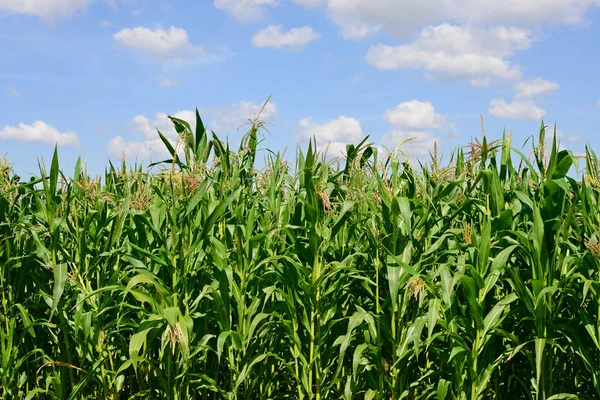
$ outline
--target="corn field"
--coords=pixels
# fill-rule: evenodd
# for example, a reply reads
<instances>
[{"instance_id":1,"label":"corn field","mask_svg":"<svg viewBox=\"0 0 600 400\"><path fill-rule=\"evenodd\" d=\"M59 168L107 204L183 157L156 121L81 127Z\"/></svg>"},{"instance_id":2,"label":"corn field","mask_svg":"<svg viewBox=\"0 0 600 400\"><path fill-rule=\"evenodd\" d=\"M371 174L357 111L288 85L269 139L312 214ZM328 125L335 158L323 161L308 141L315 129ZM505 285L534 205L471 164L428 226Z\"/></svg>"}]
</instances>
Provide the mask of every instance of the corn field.
<instances>
[{"instance_id":1,"label":"corn field","mask_svg":"<svg viewBox=\"0 0 600 400\"><path fill-rule=\"evenodd\" d=\"M318 152L313 142L290 163L282 154L259 150L262 122L254 120L236 152L205 127L197 113L194 130L186 121L170 118L181 138L175 147L159 132L171 157L146 169L134 164L109 165L102 176L90 177L80 160L71 174L61 170L56 149L48 169L40 162L39 176L21 182L5 159L0 168L0 399L362 399L505 400L600 399L600 171L596 155L589 147L581 158L562 148L544 124L526 148L511 145L511 134L496 141L478 140L454 151L445 165L435 152L426 165L416 166L397 152L386 155L366 141L347 147L346 158L335 164Z\"/></svg>"}]
</instances>

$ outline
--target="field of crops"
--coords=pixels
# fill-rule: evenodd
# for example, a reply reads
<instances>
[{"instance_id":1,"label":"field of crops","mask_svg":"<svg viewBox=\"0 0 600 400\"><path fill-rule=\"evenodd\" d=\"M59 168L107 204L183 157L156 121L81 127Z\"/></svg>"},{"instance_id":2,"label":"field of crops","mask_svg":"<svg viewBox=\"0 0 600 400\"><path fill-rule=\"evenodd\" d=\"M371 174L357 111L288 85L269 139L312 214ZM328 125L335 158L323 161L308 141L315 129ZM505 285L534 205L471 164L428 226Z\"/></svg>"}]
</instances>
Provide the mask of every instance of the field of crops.
<instances>
[{"instance_id":1,"label":"field of crops","mask_svg":"<svg viewBox=\"0 0 600 400\"><path fill-rule=\"evenodd\" d=\"M39 178L19 182L5 159L0 167L0 399L86 399L492 399L503 400L600 399L600 184L598 159L590 148L582 158L559 148L551 132L544 129L524 148L511 142L510 134L493 143L483 138L455 151L451 160L442 165L435 153L425 168L399 154L382 154L365 142L347 148L347 158L337 165L317 153L313 144L298 151L291 164L281 155L259 150L261 122L254 121L237 152L206 130L198 117L194 132L185 121L172 119L181 137L175 149L163 139L174 158L149 169L110 165L102 177L89 177L80 161L74 172L61 170L56 152L48 169L41 167Z\"/></svg>"}]
</instances>

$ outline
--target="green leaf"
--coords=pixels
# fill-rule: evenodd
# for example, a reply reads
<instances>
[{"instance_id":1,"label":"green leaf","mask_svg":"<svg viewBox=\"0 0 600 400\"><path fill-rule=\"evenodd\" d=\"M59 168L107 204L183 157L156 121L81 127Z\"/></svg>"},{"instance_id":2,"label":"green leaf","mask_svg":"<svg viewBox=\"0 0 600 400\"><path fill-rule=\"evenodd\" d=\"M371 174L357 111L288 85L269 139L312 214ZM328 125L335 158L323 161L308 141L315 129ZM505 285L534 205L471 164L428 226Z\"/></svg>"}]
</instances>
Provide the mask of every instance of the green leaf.
<instances>
[{"instance_id":1,"label":"green leaf","mask_svg":"<svg viewBox=\"0 0 600 400\"><path fill-rule=\"evenodd\" d=\"M397 307L398 301L398 294L400 283L400 278L402 271L401 266L395 266L387 265L387 271L388 283L392 304L394 311Z\"/></svg>"},{"instance_id":2,"label":"green leaf","mask_svg":"<svg viewBox=\"0 0 600 400\"><path fill-rule=\"evenodd\" d=\"M140 358L139 354L142 347L146 342L146 339L149 332L157 326L152 326L132 335L129 344L129 354L131 363L137 372L137 364Z\"/></svg>"},{"instance_id":3,"label":"green leaf","mask_svg":"<svg viewBox=\"0 0 600 400\"><path fill-rule=\"evenodd\" d=\"M266 359L271 356L276 356L270 353L262 354L257 356L248 364L244 365L236 381L235 386L236 389L242 384L255 365L262 362Z\"/></svg>"},{"instance_id":4,"label":"green leaf","mask_svg":"<svg viewBox=\"0 0 600 400\"><path fill-rule=\"evenodd\" d=\"M201 152L206 149L207 139L206 129L200 116L198 109L196 107L196 117L195 138L196 152Z\"/></svg>"},{"instance_id":5,"label":"green leaf","mask_svg":"<svg viewBox=\"0 0 600 400\"><path fill-rule=\"evenodd\" d=\"M483 331L481 336L483 337L494 329L502 320L505 316L503 314L505 310L511 303L515 301L518 297L515 293L511 293L498 302L486 316L484 320L484 324Z\"/></svg>"},{"instance_id":6,"label":"green leaf","mask_svg":"<svg viewBox=\"0 0 600 400\"><path fill-rule=\"evenodd\" d=\"M337 220L333 227L331 231L331 238L334 239L341 228L348 218L347 213L354 207L355 203L351 201L346 200L343 204L341 209L337 216Z\"/></svg>"},{"instance_id":7,"label":"green leaf","mask_svg":"<svg viewBox=\"0 0 600 400\"><path fill-rule=\"evenodd\" d=\"M485 279L485 285L483 290L482 297L484 298L494 286L499 278L501 273L503 273L506 268L508 260L514 250L518 249L518 245L513 245L508 247L503 250L493 259L490 272Z\"/></svg>"},{"instance_id":8,"label":"green leaf","mask_svg":"<svg viewBox=\"0 0 600 400\"><path fill-rule=\"evenodd\" d=\"M438 382L436 395L437 393L437 400L445 400L448 394L449 389L451 384L452 383L443 379L440 379Z\"/></svg>"},{"instance_id":9,"label":"green leaf","mask_svg":"<svg viewBox=\"0 0 600 400\"><path fill-rule=\"evenodd\" d=\"M547 340L544 338L535 338L535 348L536 370L536 380L538 387L538 392L541 378L546 372L543 368L544 353Z\"/></svg>"},{"instance_id":10,"label":"green leaf","mask_svg":"<svg viewBox=\"0 0 600 400\"><path fill-rule=\"evenodd\" d=\"M226 331L221 333L218 337L217 342L217 355L219 360L220 360L226 343L228 338L231 337L232 341L232 346L237 350L241 350L243 345L242 340L238 332L232 331Z\"/></svg>"},{"instance_id":11,"label":"green leaf","mask_svg":"<svg viewBox=\"0 0 600 400\"><path fill-rule=\"evenodd\" d=\"M552 175L552 179L560 179L565 177L571 168L573 164L573 156L571 152L567 150L563 150L558 153L557 158L557 163L554 170Z\"/></svg>"},{"instance_id":12,"label":"green leaf","mask_svg":"<svg viewBox=\"0 0 600 400\"><path fill-rule=\"evenodd\" d=\"M478 290L474 279L468 276L463 276L461 279L461 286L471 312L471 314L474 319L477 329L480 330L483 328L483 322L481 305L478 302Z\"/></svg>"},{"instance_id":13,"label":"green leaf","mask_svg":"<svg viewBox=\"0 0 600 400\"><path fill-rule=\"evenodd\" d=\"M26 398L25 396L25 400L30 400L34 399L37 395L41 394L45 394L48 392L45 390L40 388L36 388L32 390L31 390L28 392Z\"/></svg>"},{"instance_id":14,"label":"green leaf","mask_svg":"<svg viewBox=\"0 0 600 400\"><path fill-rule=\"evenodd\" d=\"M92 381L93 381L97 374L96 370L97 370L100 365L105 361L105 357L101 357L93 364L92 368L88 369L84 377L75 386L71 392L69 396L68 400L72 400L76 399L80 391L81 391Z\"/></svg>"},{"instance_id":15,"label":"green leaf","mask_svg":"<svg viewBox=\"0 0 600 400\"><path fill-rule=\"evenodd\" d=\"M566 393L559 393L561 394L556 394L551 396L546 399L548 400L579 400L579 398L577 395Z\"/></svg>"},{"instance_id":16,"label":"green leaf","mask_svg":"<svg viewBox=\"0 0 600 400\"><path fill-rule=\"evenodd\" d=\"M462 353L466 352L466 349L462 347L456 346L454 346L451 351L450 354L448 361L449 362L457 356Z\"/></svg>"},{"instance_id":17,"label":"green leaf","mask_svg":"<svg viewBox=\"0 0 600 400\"><path fill-rule=\"evenodd\" d=\"M48 196L51 196L50 199L53 199L56 194L57 186L58 183L59 165L57 146L55 146L51 164L50 174L49 191Z\"/></svg>"},{"instance_id":18,"label":"green leaf","mask_svg":"<svg viewBox=\"0 0 600 400\"><path fill-rule=\"evenodd\" d=\"M377 392L371 389L368 389L365 395L365 400L372 400L376 398Z\"/></svg>"},{"instance_id":19,"label":"green leaf","mask_svg":"<svg viewBox=\"0 0 600 400\"><path fill-rule=\"evenodd\" d=\"M51 320L54 313L57 309L59 302L62 297L64 290L68 271L68 267L66 263L62 263L60 264L54 265L53 272L54 270L54 281L53 292L52 305L50 313L49 320Z\"/></svg>"},{"instance_id":20,"label":"green leaf","mask_svg":"<svg viewBox=\"0 0 600 400\"><path fill-rule=\"evenodd\" d=\"M534 307L536 309L539 305L540 301L545 300L547 294L551 296L560 289L555 286L550 286L542 289L538 294L535 300Z\"/></svg>"},{"instance_id":21,"label":"green leaf","mask_svg":"<svg viewBox=\"0 0 600 400\"><path fill-rule=\"evenodd\" d=\"M157 132L162 142L163 142L169 153L173 158L175 161L176 157L176 153L175 150L172 145L170 141L159 131L161 130L157 130Z\"/></svg>"},{"instance_id":22,"label":"green leaf","mask_svg":"<svg viewBox=\"0 0 600 400\"><path fill-rule=\"evenodd\" d=\"M28 311L19 303L15 305L18 309L20 313L22 321L23 321L24 329L34 338L36 337L35 332L33 328L33 324L29 316L29 315Z\"/></svg>"},{"instance_id":23,"label":"green leaf","mask_svg":"<svg viewBox=\"0 0 600 400\"><path fill-rule=\"evenodd\" d=\"M428 316L428 340L431 339L434 329L438 319L441 307L441 300L437 299L432 299L429 301Z\"/></svg>"},{"instance_id":24,"label":"green leaf","mask_svg":"<svg viewBox=\"0 0 600 400\"><path fill-rule=\"evenodd\" d=\"M358 369L363 358L363 355L364 351L370 346L366 343L362 343L355 347L356 348L353 355L352 372L356 380L360 379L359 378L358 373Z\"/></svg>"},{"instance_id":25,"label":"green leaf","mask_svg":"<svg viewBox=\"0 0 600 400\"><path fill-rule=\"evenodd\" d=\"M205 240L212 233L212 229L214 225L219 218L223 218L225 211L229 206L239 195L242 189L243 188L239 188L228 196L218 204L213 211L209 216L205 222L203 226L201 236L202 240Z\"/></svg>"}]
</instances>

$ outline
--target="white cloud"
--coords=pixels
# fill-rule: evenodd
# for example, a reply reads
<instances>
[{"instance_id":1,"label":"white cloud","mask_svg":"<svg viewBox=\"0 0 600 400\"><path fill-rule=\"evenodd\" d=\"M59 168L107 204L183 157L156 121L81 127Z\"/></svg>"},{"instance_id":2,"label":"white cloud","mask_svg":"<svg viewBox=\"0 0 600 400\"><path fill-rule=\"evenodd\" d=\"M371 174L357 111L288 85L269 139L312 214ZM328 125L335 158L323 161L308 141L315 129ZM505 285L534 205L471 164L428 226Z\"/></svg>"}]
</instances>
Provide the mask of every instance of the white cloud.
<instances>
[{"instance_id":1,"label":"white cloud","mask_svg":"<svg viewBox=\"0 0 600 400\"><path fill-rule=\"evenodd\" d=\"M600 101L599 99L596 103L596 105L599 109L600 107Z\"/></svg>"},{"instance_id":2,"label":"white cloud","mask_svg":"<svg viewBox=\"0 0 600 400\"><path fill-rule=\"evenodd\" d=\"M335 157L342 155L345 151L347 144L357 144L365 137L360 123L357 119L343 115L338 118L321 124L314 122L312 117L307 117L300 121L300 133L298 137L299 140L309 140L315 137L319 151L323 151L327 150L328 155Z\"/></svg>"},{"instance_id":3,"label":"white cloud","mask_svg":"<svg viewBox=\"0 0 600 400\"><path fill-rule=\"evenodd\" d=\"M79 147L80 143L77 134L73 132L61 132L49 124L43 121L36 121L31 125L21 123L18 127L6 126L0 130L0 140L10 140L34 143L41 143L50 145L67 146L72 146Z\"/></svg>"},{"instance_id":4,"label":"white cloud","mask_svg":"<svg viewBox=\"0 0 600 400\"><path fill-rule=\"evenodd\" d=\"M574 25L585 22L585 15L592 8L600 5L600 0L509 0L502 2L494 0L371 0L292 0L297 4L314 9L326 4L329 16L339 28L342 36L346 38L362 38L383 31L397 37L406 37L425 25L439 24L448 21L452 21L457 24L474 24L482 26L505 25L534 28L546 23ZM281 0L214 0L214 6L229 13L239 20L246 21L259 19L264 16L266 7L274 7L286 2Z\"/></svg>"},{"instance_id":5,"label":"white cloud","mask_svg":"<svg viewBox=\"0 0 600 400\"><path fill-rule=\"evenodd\" d=\"M386 111L383 118L391 125L392 129L382 136L382 144L387 147L389 151L393 151L399 144L403 143L401 147L402 151L407 151L409 155L417 157L423 157L429 154L438 138L428 130L436 130L448 125L445 118L436 112L434 106L428 101L411 100L406 102L401 103L394 108ZM454 133L456 129L452 124L448 126Z\"/></svg>"},{"instance_id":6,"label":"white cloud","mask_svg":"<svg viewBox=\"0 0 600 400\"><path fill-rule=\"evenodd\" d=\"M86 9L91 4L96 0L0 0L0 12L14 13L40 17L48 22L61 18L67 18L72 17ZM117 0L103 0L106 4L113 8L116 7Z\"/></svg>"},{"instance_id":7,"label":"white cloud","mask_svg":"<svg viewBox=\"0 0 600 400\"><path fill-rule=\"evenodd\" d=\"M172 26L167 30L159 28L155 30L141 26L131 29L124 29L114 34L113 39L123 46L142 53L148 54L156 59L179 65L191 65L215 63L221 62L234 54L226 48L222 47L217 49L213 52L207 52L203 48L190 43L187 32L183 29L177 28Z\"/></svg>"},{"instance_id":8,"label":"white cloud","mask_svg":"<svg viewBox=\"0 0 600 400\"><path fill-rule=\"evenodd\" d=\"M412 100L400 104L394 108L386 111L384 117L395 129L412 130L424 130L440 128L444 123L444 118L436 112L432 104L426 101Z\"/></svg>"},{"instance_id":9,"label":"white cloud","mask_svg":"<svg viewBox=\"0 0 600 400\"><path fill-rule=\"evenodd\" d=\"M136 140L126 140L120 136L116 136L108 141L106 145L106 150L109 156L112 157L119 158L124 157L128 159L155 161L171 158L171 156L166 147L160 138L142 141ZM178 147L177 141L173 139L168 139L172 146L177 150L179 157L185 157L181 147Z\"/></svg>"},{"instance_id":10,"label":"white cloud","mask_svg":"<svg viewBox=\"0 0 600 400\"><path fill-rule=\"evenodd\" d=\"M521 76L521 72L518 66L513 65L505 59L515 52L529 47L532 40L528 31L522 29L501 27L489 30L481 30L470 27L442 24L443 25L425 27L418 38L412 42L398 46L393 46L380 44L372 46L367 53L366 61L380 69L422 69L434 76L440 75L453 79L468 79L476 86L483 84L489 84L489 79L518 80Z\"/></svg>"},{"instance_id":11,"label":"white cloud","mask_svg":"<svg viewBox=\"0 0 600 400\"><path fill-rule=\"evenodd\" d=\"M24 94L15 88L10 88L9 91L10 94L15 97L22 97L23 95Z\"/></svg>"},{"instance_id":12,"label":"white cloud","mask_svg":"<svg viewBox=\"0 0 600 400\"><path fill-rule=\"evenodd\" d=\"M545 80L540 78L537 78L533 80L520 82L515 85L515 92L516 90L515 98L531 98L539 96L543 94L552 91L557 90L561 87L558 83Z\"/></svg>"},{"instance_id":13,"label":"white cloud","mask_svg":"<svg viewBox=\"0 0 600 400\"><path fill-rule=\"evenodd\" d=\"M54 19L71 17L85 9L94 0L0 0L0 12L2 11L40 17L47 21L53 21Z\"/></svg>"},{"instance_id":14,"label":"white cloud","mask_svg":"<svg viewBox=\"0 0 600 400\"><path fill-rule=\"evenodd\" d=\"M213 4L215 8L222 10L230 14L238 20L241 21L254 21L259 20L264 16L264 12L265 7L269 6L273 7L279 4L279 0L214 0Z\"/></svg>"},{"instance_id":15,"label":"white cloud","mask_svg":"<svg viewBox=\"0 0 600 400\"><path fill-rule=\"evenodd\" d=\"M485 78L476 78L471 80L470 83L473 87L480 88L486 88L490 87L492 82L491 78L487 77Z\"/></svg>"},{"instance_id":16,"label":"white cloud","mask_svg":"<svg viewBox=\"0 0 600 400\"><path fill-rule=\"evenodd\" d=\"M116 157L124 157L130 159L150 159L152 154L162 155L162 151L160 145L164 148L164 144L158 142L160 141L127 141L120 136L118 136L109 140L107 143L106 149L109 156ZM153 145L155 145L156 149L153 153ZM155 142L157 143L150 143Z\"/></svg>"},{"instance_id":17,"label":"white cloud","mask_svg":"<svg viewBox=\"0 0 600 400\"><path fill-rule=\"evenodd\" d=\"M434 145L438 140L436 136L428 132L420 131L407 131L393 130L386 133L382 138L382 144L386 147L388 151L394 151L397 146L401 145L400 149L408 153L408 155L420 158L427 156L429 152L433 151Z\"/></svg>"},{"instance_id":18,"label":"white cloud","mask_svg":"<svg viewBox=\"0 0 600 400\"><path fill-rule=\"evenodd\" d=\"M115 137L109 140L107 144L107 151L110 156L119 157L124 155L128 158L139 159L148 159L156 157L164 158L170 156L166 148L158 135L157 130L161 132L170 142L174 146L176 146L178 135L173 126L173 124L166 113L159 112L155 114L154 118L149 118L143 115L138 115L134 117L130 123L133 131L144 137L144 140L129 140L120 136ZM182 110L173 114L172 116L183 120L189 123L192 129L195 129L195 111L189 110Z\"/></svg>"},{"instance_id":19,"label":"white cloud","mask_svg":"<svg viewBox=\"0 0 600 400\"><path fill-rule=\"evenodd\" d=\"M134 130L147 138L145 139L157 139L158 137L157 130L160 130L161 133L168 138L173 139L177 139L178 136L173 126L173 124L166 113L159 112L151 119L143 115L137 115L132 120L132 125ZM190 123L192 129L195 129L195 111L191 110L183 110L175 113L172 116Z\"/></svg>"},{"instance_id":20,"label":"white cloud","mask_svg":"<svg viewBox=\"0 0 600 400\"><path fill-rule=\"evenodd\" d=\"M130 122L132 130L139 135L140 139L131 140L118 136L108 141L107 146L108 154L115 157L121 157L124 153L127 158L149 159L151 155L153 159L168 157L169 155L164 144L160 139L157 132L158 129L175 147L178 135L166 113L160 112L149 118L141 114L134 117ZM199 110L204 123L222 137L226 134L235 132L240 125L255 117L262 105L257 105L249 101L242 101L228 108L210 108ZM182 110L172 114L173 117L184 120L190 124L192 130L195 130L195 121L196 115L194 110ZM268 103L261 115L261 119L266 120L274 117L278 111L275 103Z\"/></svg>"},{"instance_id":21,"label":"white cloud","mask_svg":"<svg viewBox=\"0 0 600 400\"><path fill-rule=\"evenodd\" d=\"M393 151L397 145L409 139L401 148L413 156L420 157L428 155L434 144L438 140L436 136L427 130L440 129L447 125L445 118L437 113L431 103L424 101L412 100L400 104L394 108L386 111L383 118L391 125L391 129L382 136L381 142L389 151ZM335 156L345 153L346 145L359 143L366 136L362 129L360 122L356 119L342 115L337 119L328 121L324 123L316 123L311 116L300 121L300 129L299 140L306 140L316 137L317 146L320 151L324 151L329 143L328 155ZM448 129L455 129L451 124Z\"/></svg>"},{"instance_id":22,"label":"white cloud","mask_svg":"<svg viewBox=\"0 0 600 400\"><path fill-rule=\"evenodd\" d=\"M322 6L327 3L327 0L292 0L293 2L298 4L304 7L312 9L316 9Z\"/></svg>"},{"instance_id":23,"label":"white cloud","mask_svg":"<svg viewBox=\"0 0 600 400\"><path fill-rule=\"evenodd\" d=\"M200 116L209 129L213 130L218 134L223 135L235 132L239 127L250 119L254 118L262 106L249 101L241 101L229 107L218 107L206 108L199 110ZM131 122L134 131L143 135L148 139L153 139L157 138L157 129L167 137L173 139L177 139L177 134L173 126L166 113L158 112L153 118L149 118L143 115L138 115L133 118ZM181 110L171 116L181 119L190 123L192 129L195 129L195 110ZM277 105L274 103L268 103L263 111L261 115L261 119L267 121L275 117L277 113Z\"/></svg>"},{"instance_id":24,"label":"white cloud","mask_svg":"<svg viewBox=\"0 0 600 400\"><path fill-rule=\"evenodd\" d=\"M153 79L158 85L162 87L167 88L180 85L180 83L177 79L171 78L168 77L161 74L157 74Z\"/></svg>"},{"instance_id":25,"label":"white cloud","mask_svg":"<svg viewBox=\"0 0 600 400\"><path fill-rule=\"evenodd\" d=\"M132 29L124 29L114 34L113 38L123 46L149 54L156 58L163 59L185 59L196 58L204 54L203 49L194 45L189 42L188 35L185 30L171 26L168 30L158 29L153 30L145 27L140 26Z\"/></svg>"},{"instance_id":26,"label":"white cloud","mask_svg":"<svg viewBox=\"0 0 600 400\"><path fill-rule=\"evenodd\" d=\"M112 23L112 21L108 20L104 20L100 22L100 26L101 28L105 28L109 27Z\"/></svg>"},{"instance_id":27,"label":"white cloud","mask_svg":"<svg viewBox=\"0 0 600 400\"><path fill-rule=\"evenodd\" d=\"M280 48L284 47L300 49L307 44L320 38L320 34L316 32L310 27L293 28L286 32L282 30L282 25L270 25L270 26L254 35L251 40L252 44L256 47L261 47Z\"/></svg>"},{"instance_id":28,"label":"white cloud","mask_svg":"<svg viewBox=\"0 0 600 400\"><path fill-rule=\"evenodd\" d=\"M536 27L542 23L563 24L577 24L584 21L586 12L591 8L600 4L599 0L509 0L501 2L494 0L423 0L416 2L412 0L328 0L328 10L332 20L339 26L342 36L349 38L361 38L383 30L394 36L405 37L424 25L437 24L447 21L452 21L458 24L475 24L486 25L493 24L526 27Z\"/></svg>"},{"instance_id":29,"label":"white cloud","mask_svg":"<svg viewBox=\"0 0 600 400\"><path fill-rule=\"evenodd\" d=\"M504 99L493 99L490 104L489 112L494 116L501 119L541 120L546 115L546 111L537 106L532 100L515 100L508 104Z\"/></svg>"},{"instance_id":30,"label":"white cloud","mask_svg":"<svg viewBox=\"0 0 600 400\"><path fill-rule=\"evenodd\" d=\"M248 101L242 101L229 107L217 107L202 110L202 114L206 116L206 120L209 121L210 128L218 134L226 134L236 132L240 126L256 116L262 107L262 104L258 104ZM268 103L261 114L260 119L264 121L271 121L277 114L277 107L276 103Z\"/></svg>"}]
</instances>

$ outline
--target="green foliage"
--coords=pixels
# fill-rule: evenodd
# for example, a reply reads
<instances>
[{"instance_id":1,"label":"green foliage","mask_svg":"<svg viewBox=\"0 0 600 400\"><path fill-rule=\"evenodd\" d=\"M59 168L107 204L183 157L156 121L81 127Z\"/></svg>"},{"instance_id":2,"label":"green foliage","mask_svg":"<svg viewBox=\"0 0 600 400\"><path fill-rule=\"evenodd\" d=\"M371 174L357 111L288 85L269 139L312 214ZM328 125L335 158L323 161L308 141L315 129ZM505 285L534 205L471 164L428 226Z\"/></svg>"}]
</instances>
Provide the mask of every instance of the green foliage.
<instances>
[{"instance_id":1,"label":"green foliage","mask_svg":"<svg viewBox=\"0 0 600 400\"><path fill-rule=\"evenodd\" d=\"M511 134L496 142L472 143L468 153L458 148L449 165L443 167L435 152L430 166L416 172L407 160L382 155L365 141L348 147L343 168L335 168L320 156L312 142L306 152L298 151L294 169L278 154L267 153L263 170L256 169L260 130L265 123L254 119L237 153L207 130L197 114L195 131L187 122L171 117L180 138L175 147L161 134L171 158L157 164L166 169L147 173L139 166L109 166L103 176L92 180L79 160L72 178L63 175L56 150L48 173L42 165L39 178L21 183L3 158L0 167L0 399L123 399L146 398L183 399L435 399L439 400L600 399L600 185L597 156L587 148L583 178L577 180L568 174L578 159L555 142L547 149L544 125L530 161L511 145Z\"/></svg>"}]
</instances>

